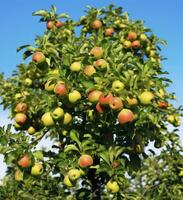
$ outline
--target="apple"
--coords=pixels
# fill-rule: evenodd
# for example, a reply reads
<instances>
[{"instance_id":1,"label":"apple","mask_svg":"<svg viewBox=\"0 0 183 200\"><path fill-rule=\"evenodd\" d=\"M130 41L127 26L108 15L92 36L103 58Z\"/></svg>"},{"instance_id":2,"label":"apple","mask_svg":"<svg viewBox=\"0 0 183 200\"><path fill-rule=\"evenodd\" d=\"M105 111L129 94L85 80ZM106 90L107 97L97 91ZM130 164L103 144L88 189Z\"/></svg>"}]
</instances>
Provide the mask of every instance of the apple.
<instances>
[{"instance_id":1,"label":"apple","mask_svg":"<svg viewBox=\"0 0 183 200\"><path fill-rule=\"evenodd\" d=\"M115 80L112 84L112 88L115 92L119 93L120 92L124 89L125 85L120 81L119 80Z\"/></svg>"},{"instance_id":2,"label":"apple","mask_svg":"<svg viewBox=\"0 0 183 200\"><path fill-rule=\"evenodd\" d=\"M60 82L55 85L54 90L55 94L57 94L61 96L63 96L67 95L68 91L66 86L65 83L61 82Z\"/></svg>"},{"instance_id":3,"label":"apple","mask_svg":"<svg viewBox=\"0 0 183 200\"><path fill-rule=\"evenodd\" d=\"M65 125L69 124L72 120L72 115L68 113L65 113L64 115L63 124Z\"/></svg>"},{"instance_id":4,"label":"apple","mask_svg":"<svg viewBox=\"0 0 183 200\"><path fill-rule=\"evenodd\" d=\"M32 61L37 62L35 63L40 63L44 62L46 58L45 59L45 55L41 52L35 52L32 56Z\"/></svg>"},{"instance_id":5,"label":"apple","mask_svg":"<svg viewBox=\"0 0 183 200\"><path fill-rule=\"evenodd\" d=\"M154 98L154 96L152 92L151 92L146 91L142 93L139 97L140 102L145 105L151 104L151 100L155 99Z\"/></svg>"},{"instance_id":6,"label":"apple","mask_svg":"<svg viewBox=\"0 0 183 200\"><path fill-rule=\"evenodd\" d=\"M43 121L44 126L53 126L54 125L54 121L52 117L50 112L47 112L43 114L41 118L42 123Z\"/></svg>"},{"instance_id":7,"label":"apple","mask_svg":"<svg viewBox=\"0 0 183 200\"><path fill-rule=\"evenodd\" d=\"M94 29L98 29L102 27L102 22L98 19L94 20L91 24L91 27Z\"/></svg>"},{"instance_id":8,"label":"apple","mask_svg":"<svg viewBox=\"0 0 183 200\"><path fill-rule=\"evenodd\" d=\"M89 155L85 154L83 155L79 158L78 163L80 167L85 168L90 166L93 165L93 158Z\"/></svg>"},{"instance_id":9,"label":"apple","mask_svg":"<svg viewBox=\"0 0 183 200\"><path fill-rule=\"evenodd\" d=\"M68 98L70 103L75 103L79 100L81 99L81 95L79 91L75 90L73 90L73 91L69 93Z\"/></svg>"},{"instance_id":10,"label":"apple","mask_svg":"<svg viewBox=\"0 0 183 200\"><path fill-rule=\"evenodd\" d=\"M123 106L122 100L118 97L113 97L110 102L109 105L111 109L116 110L121 110Z\"/></svg>"},{"instance_id":11,"label":"apple","mask_svg":"<svg viewBox=\"0 0 183 200\"><path fill-rule=\"evenodd\" d=\"M15 111L19 113L25 113L27 111L28 107L26 103L21 103L23 102L19 103L16 105Z\"/></svg>"},{"instance_id":12,"label":"apple","mask_svg":"<svg viewBox=\"0 0 183 200\"><path fill-rule=\"evenodd\" d=\"M90 55L95 56L93 57L98 59L102 57L103 55L103 51L102 47L93 47L90 52Z\"/></svg>"},{"instance_id":13,"label":"apple","mask_svg":"<svg viewBox=\"0 0 183 200\"><path fill-rule=\"evenodd\" d=\"M30 126L27 130L27 132L31 135L33 135L36 131L34 127L32 126Z\"/></svg>"},{"instance_id":14,"label":"apple","mask_svg":"<svg viewBox=\"0 0 183 200\"><path fill-rule=\"evenodd\" d=\"M123 43L124 47L127 48L131 48L132 46L132 45L131 41L125 40Z\"/></svg>"},{"instance_id":15,"label":"apple","mask_svg":"<svg viewBox=\"0 0 183 200\"><path fill-rule=\"evenodd\" d=\"M62 108L58 107L52 112L52 117L57 120L58 119L62 118L64 115L64 110Z\"/></svg>"},{"instance_id":16,"label":"apple","mask_svg":"<svg viewBox=\"0 0 183 200\"><path fill-rule=\"evenodd\" d=\"M182 169L179 173L179 177L183 177L183 171Z\"/></svg>"},{"instance_id":17,"label":"apple","mask_svg":"<svg viewBox=\"0 0 183 200\"><path fill-rule=\"evenodd\" d=\"M90 76L91 76L96 73L96 70L93 65L89 65L85 66L85 67L83 71L85 75Z\"/></svg>"},{"instance_id":18,"label":"apple","mask_svg":"<svg viewBox=\"0 0 183 200\"><path fill-rule=\"evenodd\" d=\"M43 169L44 171L42 164L37 162L32 166L31 171L31 175L37 176L43 173Z\"/></svg>"},{"instance_id":19,"label":"apple","mask_svg":"<svg viewBox=\"0 0 183 200\"><path fill-rule=\"evenodd\" d=\"M73 62L70 67L70 70L74 72L79 72L81 70L82 66L81 62Z\"/></svg>"},{"instance_id":20,"label":"apple","mask_svg":"<svg viewBox=\"0 0 183 200\"><path fill-rule=\"evenodd\" d=\"M115 181L108 181L106 185L107 186L107 190L113 193L117 193L119 190L120 189L118 183Z\"/></svg>"},{"instance_id":21,"label":"apple","mask_svg":"<svg viewBox=\"0 0 183 200\"><path fill-rule=\"evenodd\" d=\"M112 93L107 94L109 95L104 95L103 92L99 97L99 99L98 100L101 105L106 106L104 105L109 105L111 102L113 97Z\"/></svg>"},{"instance_id":22,"label":"apple","mask_svg":"<svg viewBox=\"0 0 183 200\"><path fill-rule=\"evenodd\" d=\"M100 59L96 61L95 60L94 65L95 67L103 69L107 67L109 65L107 61L104 59Z\"/></svg>"},{"instance_id":23,"label":"apple","mask_svg":"<svg viewBox=\"0 0 183 200\"><path fill-rule=\"evenodd\" d=\"M24 85L31 86L32 84L32 80L30 78L26 78L24 82L26 84Z\"/></svg>"},{"instance_id":24,"label":"apple","mask_svg":"<svg viewBox=\"0 0 183 200\"><path fill-rule=\"evenodd\" d=\"M60 21L57 21L55 25L57 28L61 28L63 25L64 24Z\"/></svg>"},{"instance_id":25,"label":"apple","mask_svg":"<svg viewBox=\"0 0 183 200\"><path fill-rule=\"evenodd\" d=\"M64 178L64 181L63 181L66 186L71 187L73 186L72 182L70 180L68 175L67 174Z\"/></svg>"},{"instance_id":26,"label":"apple","mask_svg":"<svg viewBox=\"0 0 183 200\"><path fill-rule=\"evenodd\" d=\"M161 108L167 108L168 106L168 102L166 102L160 101L159 103L158 101L158 106Z\"/></svg>"},{"instance_id":27,"label":"apple","mask_svg":"<svg viewBox=\"0 0 183 200\"><path fill-rule=\"evenodd\" d=\"M103 109L99 102L96 104L96 109L99 113L103 113Z\"/></svg>"},{"instance_id":28,"label":"apple","mask_svg":"<svg viewBox=\"0 0 183 200\"><path fill-rule=\"evenodd\" d=\"M45 90L48 91L53 91L55 86L56 85L50 82L52 81L47 81L44 86Z\"/></svg>"},{"instance_id":29,"label":"apple","mask_svg":"<svg viewBox=\"0 0 183 200\"><path fill-rule=\"evenodd\" d=\"M119 160L114 160L112 164L113 169L114 168L118 168L121 164Z\"/></svg>"},{"instance_id":30,"label":"apple","mask_svg":"<svg viewBox=\"0 0 183 200\"><path fill-rule=\"evenodd\" d=\"M106 29L104 34L106 35L104 36L112 36L114 32L114 29L112 28L108 28Z\"/></svg>"},{"instance_id":31,"label":"apple","mask_svg":"<svg viewBox=\"0 0 183 200\"><path fill-rule=\"evenodd\" d=\"M49 30L53 29L55 25L54 21L48 21L46 25L47 29L49 29Z\"/></svg>"},{"instance_id":32,"label":"apple","mask_svg":"<svg viewBox=\"0 0 183 200\"><path fill-rule=\"evenodd\" d=\"M27 116L23 113L17 113L15 116L15 122L21 125L25 123L27 120Z\"/></svg>"},{"instance_id":33,"label":"apple","mask_svg":"<svg viewBox=\"0 0 183 200\"><path fill-rule=\"evenodd\" d=\"M88 96L88 98L89 102L93 103L97 103L99 99L99 97L102 93L102 92L98 90L94 90L90 92Z\"/></svg>"},{"instance_id":34,"label":"apple","mask_svg":"<svg viewBox=\"0 0 183 200\"><path fill-rule=\"evenodd\" d=\"M33 152L34 158L36 158L38 160L44 160L44 158L43 151L39 150L37 150Z\"/></svg>"},{"instance_id":35,"label":"apple","mask_svg":"<svg viewBox=\"0 0 183 200\"><path fill-rule=\"evenodd\" d=\"M135 32L129 32L128 35L128 39L131 41L133 41L137 39L137 33Z\"/></svg>"},{"instance_id":36,"label":"apple","mask_svg":"<svg viewBox=\"0 0 183 200\"><path fill-rule=\"evenodd\" d=\"M139 40L134 40L136 41L133 41L131 46L134 48L136 48L136 49L140 48L141 45Z\"/></svg>"},{"instance_id":37,"label":"apple","mask_svg":"<svg viewBox=\"0 0 183 200\"><path fill-rule=\"evenodd\" d=\"M128 105L133 106L138 104L138 102L136 98L132 97L127 97L126 100L128 104Z\"/></svg>"},{"instance_id":38,"label":"apple","mask_svg":"<svg viewBox=\"0 0 183 200\"><path fill-rule=\"evenodd\" d=\"M120 124L125 124L129 122L132 122L133 121L135 117L132 111L128 109L122 109L118 115L118 120Z\"/></svg>"},{"instance_id":39,"label":"apple","mask_svg":"<svg viewBox=\"0 0 183 200\"><path fill-rule=\"evenodd\" d=\"M15 180L18 181L23 181L23 174L20 170L16 170L15 173Z\"/></svg>"},{"instance_id":40,"label":"apple","mask_svg":"<svg viewBox=\"0 0 183 200\"><path fill-rule=\"evenodd\" d=\"M18 161L19 162L17 162L20 167L24 168L28 168L31 164L32 163L30 158L28 154L24 154Z\"/></svg>"},{"instance_id":41,"label":"apple","mask_svg":"<svg viewBox=\"0 0 183 200\"><path fill-rule=\"evenodd\" d=\"M169 123L173 124L175 120L175 119L174 115L168 115L167 120Z\"/></svg>"},{"instance_id":42,"label":"apple","mask_svg":"<svg viewBox=\"0 0 183 200\"><path fill-rule=\"evenodd\" d=\"M147 35L145 34L141 34L140 36L140 40L143 41L147 41Z\"/></svg>"},{"instance_id":43,"label":"apple","mask_svg":"<svg viewBox=\"0 0 183 200\"><path fill-rule=\"evenodd\" d=\"M80 170L78 169L71 169L70 171L69 169L68 175L69 179L73 181L74 181L80 177Z\"/></svg>"}]
</instances>

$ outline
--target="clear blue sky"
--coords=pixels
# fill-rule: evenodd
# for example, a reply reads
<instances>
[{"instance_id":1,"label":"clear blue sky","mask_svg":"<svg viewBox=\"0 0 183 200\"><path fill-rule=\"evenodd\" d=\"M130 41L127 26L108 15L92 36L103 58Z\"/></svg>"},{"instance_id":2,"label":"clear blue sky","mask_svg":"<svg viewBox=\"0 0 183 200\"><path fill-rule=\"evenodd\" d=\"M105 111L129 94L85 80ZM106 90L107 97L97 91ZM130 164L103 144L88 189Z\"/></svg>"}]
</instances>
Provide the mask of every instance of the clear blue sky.
<instances>
[{"instance_id":1,"label":"clear blue sky","mask_svg":"<svg viewBox=\"0 0 183 200\"><path fill-rule=\"evenodd\" d=\"M38 23L39 17L32 17L32 12L41 9L49 9L51 4L56 5L59 13L64 12L68 13L72 18L77 19L83 14L87 4L97 7L102 7L112 3L113 4L124 7L124 10L130 13L130 16L134 19L143 19L146 26L151 28L159 37L168 41L168 46L163 49L163 55L169 59L164 64L166 70L170 72L169 76L174 82L169 91L175 91L178 100L177 105L183 104L183 91L182 87L183 83L183 60L182 62L183 54L183 25L182 21L183 17L183 0L140 0L67 0L27 0L29 1L21 0L1 0L0 5L0 17L1 21L0 36L0 72L4 72L6 76L10 76L12 72L21 61L21 53L16 54L16 48L25 44L33 44L34 38L36 34L42 34L45 28L45 24ZM4 119L7 114L2 112L0 107L0 125L6 121ZM0 169L2 165L0 161Z\"/></svg>"}]
</instances>

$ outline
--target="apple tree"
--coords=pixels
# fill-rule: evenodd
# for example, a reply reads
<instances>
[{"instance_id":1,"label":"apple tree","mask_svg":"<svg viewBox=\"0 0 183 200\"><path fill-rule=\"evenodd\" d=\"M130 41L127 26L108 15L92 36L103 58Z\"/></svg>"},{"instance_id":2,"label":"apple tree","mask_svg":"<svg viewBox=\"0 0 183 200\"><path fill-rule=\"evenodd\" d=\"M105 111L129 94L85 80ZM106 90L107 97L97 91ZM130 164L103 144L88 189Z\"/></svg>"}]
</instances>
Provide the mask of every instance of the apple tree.
<instances>
[{"instance_id":1,"label":"apple tree","mask_svg":"<svg viewBox=\"0 0 183 200\"><path fill-rule=\"evenodd\" d=\"M4 155L4 160L7 165L7 173L3 180L0 189L0 198L5 199L81 199L135 199L129 197L129 188L133 182L134 174L138 173L148 155L147 150L150 142L154 142L155 148L164 147L170 139L168 137L171 133L168 128L169 124L176 127L180 125L181 107L175 108L172 102L175 98L174 93L170 93L166 90L172 81L165 76L169 73L163 70L162 62L165 58L161 54L161 45L167 45L165 41L158 38L150 29L145 27L142 20L135 21L129 18L128 13L123 12L122 8L111 5L105 8L100 9L89 7L86 12L78 21L74 21L65 13L57 14L55 6L52 6L50 11L42 10L32 13L36 16L40 16L40 22L47 24L44 36L36 36L34 45L26 45L19 47L16 51L23 51L23 60L11 77L5 79L1 73L0 78L0 85L1 105L10 111L10 118L14 124L0 128L0 153ZM43 148L39 146L40 142L48 138L51 142L51 147Z\"/></svg>"}]
</instances>

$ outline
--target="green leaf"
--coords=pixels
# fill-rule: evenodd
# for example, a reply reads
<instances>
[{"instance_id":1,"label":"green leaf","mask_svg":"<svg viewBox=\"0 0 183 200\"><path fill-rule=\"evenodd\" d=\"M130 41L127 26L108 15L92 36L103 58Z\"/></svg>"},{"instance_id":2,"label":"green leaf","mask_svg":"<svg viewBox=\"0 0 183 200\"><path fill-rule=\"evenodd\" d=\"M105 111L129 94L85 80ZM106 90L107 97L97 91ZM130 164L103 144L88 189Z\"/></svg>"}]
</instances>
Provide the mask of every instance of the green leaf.
<instances>
[{"instance_id":1,"label":"green leaf","mask_svg":"<svg viewBox=\"0 0 183 200\"><path fill-rule=\"evenodd\" d=\"M70 138L77 143L79 147L81 146L81 142L79 140L79 134L76 130L72 129L70 132Z\"/></svg>"},{"instance_id":2,"label":"green leaf","mask_svg":"<svg viewBox=\"0 0 183 200\"><path fill-rule=\"evenodd\" d=\"M47 16L48 14L49 13L45 10L42 9L38 11L32 13L33 16Z\"/></svg>"},{"instance_id":3,"label":"green leaf","mask_svg":"<svg viewBox=\"0 0 183 200\"><path fill-rule=\"evenodd\" d=\"M102 151L104 152L100 152L99 155L109 166L110 164L110 163L108 151Z\"/></svg>"},{"instance_id":4,"label":"green leaf","mask_svg":"<svg viewBox=\"0 0 183 200\"><path fill-rule=\"evenodd\" d=\"M64 149L65 154L66 153L72 151L76 151L80 152L78 148L73 144L71 144L67 145Z\"/></svg>"},{"instance_id":5,"label":"green leaf","mask_svg":"<svg viewBox=\"0 0 183 200\"><path fill-rule=\"evenodd\" d=\"M21 46L17 48L17 52L18 52L25 48L30 47L32 46L30 45L24 45L22 46Z\"/></svg>"}]
</instances>

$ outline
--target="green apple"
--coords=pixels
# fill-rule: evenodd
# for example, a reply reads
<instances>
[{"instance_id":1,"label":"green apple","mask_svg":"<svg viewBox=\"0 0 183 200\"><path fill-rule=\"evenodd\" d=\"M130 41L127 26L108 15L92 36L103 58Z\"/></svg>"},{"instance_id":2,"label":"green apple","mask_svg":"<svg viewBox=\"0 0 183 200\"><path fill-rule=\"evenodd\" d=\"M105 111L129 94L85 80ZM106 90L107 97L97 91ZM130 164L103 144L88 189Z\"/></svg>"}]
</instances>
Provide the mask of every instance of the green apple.
<instances>
[{"instance_id":1,"label":"green apple","mask_svg":"<svg viewBox=\"0 0 183 200\"><path fill-rule=\"evenodd\" d=\"M183 170L181 170L179 174L179 177L183 177Z\"/></svg>"},{"instance_id":2,"label":"green apple","mask_svg":"<svg viewBox=\"0 0 183 200\"><path fill-rule=\"evenodd\" d=\"M53 126L54 125L54 121L52 117L50 112L47 112L44 114L43 115L41 118L41 120L45 126Z\"/></svg>"},{"instance_id":3,"label":"green apple","mask_svg":"<svg viewBox=\"0 0 183 200\"><path fill-rule=\"evenodd\" d=\"M117 193L119 190L120 189L118 183L115 181L108 181L106 185L107 186L107 190L113 193Z\"/></svg>"},{"instance_id":4,"label":"green apple","mask_svg":"<svg viewBox=\"0 0 183 200\"><path fill-rule=\"evenodd\" d=\"M70 70L74 72L78 72L82 69L82 65L81 62L75 62L71 64L70 69Z\"/></svg>"},{"instance_id":5,"label":"green apple","mask_svg":"<svg viewBox=\"0 0 183 200\"><path fill-rule=\"evenodd\" d=\"M33 135L36 131L36 129L32 126L30 126L27 130L27 132L31 135Z\"/></svg>"},{"instance_id":6,"label":"green apple","mask_svg":"<svg viewBox=\"0 0 183 200\"><path fill-rule=\"evenodd\" d=\"M147 41L147 35L145 34L141 34L140 37L141 41Z\"/></svg>"},{"instance_id":7,"label":"green apple","mask_svg":"<svg viewBox=\"0 0 183 200\"><path fill-rule=\"evenodd\" d=\"M142 93L139 97L140 102L145 105L151 104L151 100L155 99L154 98L154 94L152 92L146 91Z\"/></svg>"},{"instance_id":8,"label":"green apple","mask_svg":"<svg viewBox=\"0 0 183 200\"><path fill-rule=\"evenodd\" d=\"M74 90L68 94L68 98L70 103L75 103L79 100L81 99L81 95L79 91L75 90Z\"/></svg>"},{"instance_id":9,"label":"green apple","mask_svg":"<svg viewBox=\"0 0 183 200\"><path fill-rule=\"evenodd\" d=\"M38 160L43 160L44 158L43 151L39 150L37 150L33 152L34 157Z\"/></svg>"},{"instance_id":10,"label":"green apple","mask_svg":"<svg viewBox=\"0 0 183 200\"><path fill-rule=\"evenodd\" d=\"M71 187L73 186L72 182L70 180L68 175L67 174L64 178L64 181L63 181L66 186Z\"/></svg>"},{"instance_id":11,"label":"green apple","mask_svg":"<svg viewBox=\"0 0 183 200\"><path fill-rule=\"evenodd\" d=\"M40 163L36 163L32 166L31 171L31 175L38 176L38 175L42 174L44 169L43 170L43 165Z\"/></svg>"},{"instance_id":12,"label":"green apple","mask_svg":"<svg viewBox=\"0 0 183 200\"><path fill-rule=\"evenodd\" d=\"M132 45L131 41L126 40L122 42L124 43L123 44L126 49L127 47L127 49L132 47Z\"/></svg>"},{"instance_id":13,"label":"green apple","mask_svg":"<svg viewBox=\"0 0 183 200\"><path fill-rule=\"evenodd\" d=\"M63 123L64 125L68 125L72 120L72 115L66 112L64 115Z\"/></svg>"},{"instance_id":14,"label":"green apple","mask_svg":"<svg viewBox=\"0 0 183 200\"><path fill-rule=\"evenodd\" d=\"M24 82L26 84L24 85L31 86L32 84L32 80L30 78L26 78Z\"/></svg>"},{"instance_id":15,"label":"green apple","mask_svg":"<svg viewBox=\"0 0 183 200\"><path fill-rule=\"evenodd\" d=\"M115 80L112 84L112 88L116 93L117 91L117 93L122 91L123 90L125 86L121 81L117 80Z\"/></svg>"},{"instance_id":16,"label":"green apple","mask_svg":"<svg viewBox=\"0 0 183 200\"><path fill-rule=\"evenodd\" d=\"M64 110L62 108L58 107L52 112L52 117L57 120L58 119L62 118L64 115Z\"/></svg>"},{"instance_id":17,"label":"green apple","mask_svg":"<svg viewBox=\"0 0 183 200\"><path fill-rule=\"evenodd\" d=\"M70 171L69 169L68 175L69 179L73 181L79 178L80 176L80 170L76 169L71 169Z\"/></svg>"}]
</instances>

